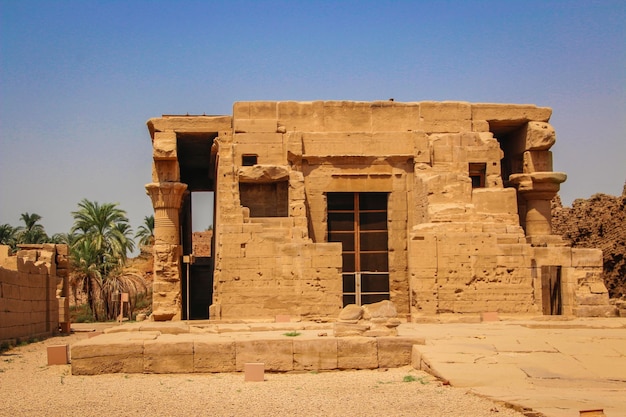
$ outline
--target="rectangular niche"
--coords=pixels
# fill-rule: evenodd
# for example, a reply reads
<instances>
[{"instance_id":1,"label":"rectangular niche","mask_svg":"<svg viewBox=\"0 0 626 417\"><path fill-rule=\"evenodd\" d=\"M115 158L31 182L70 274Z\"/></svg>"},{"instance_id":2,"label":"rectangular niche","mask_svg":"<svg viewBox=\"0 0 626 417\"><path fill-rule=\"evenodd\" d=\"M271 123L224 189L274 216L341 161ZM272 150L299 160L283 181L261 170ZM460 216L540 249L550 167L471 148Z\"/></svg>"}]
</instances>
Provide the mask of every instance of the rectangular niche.
<instances>
[{"instance_id":1,"label":"rectangular niche","mask_svg":"<svg viewBox=\"0 0 626 417\"><path fill-rule=\"evenodd\" d=\"M250 212L250 217L288 217L289 200L288 199L288 181L278 181L280 182L258 183L240 183L239 186L241 205L249 208Z\"/></svg>"}]
</instances>

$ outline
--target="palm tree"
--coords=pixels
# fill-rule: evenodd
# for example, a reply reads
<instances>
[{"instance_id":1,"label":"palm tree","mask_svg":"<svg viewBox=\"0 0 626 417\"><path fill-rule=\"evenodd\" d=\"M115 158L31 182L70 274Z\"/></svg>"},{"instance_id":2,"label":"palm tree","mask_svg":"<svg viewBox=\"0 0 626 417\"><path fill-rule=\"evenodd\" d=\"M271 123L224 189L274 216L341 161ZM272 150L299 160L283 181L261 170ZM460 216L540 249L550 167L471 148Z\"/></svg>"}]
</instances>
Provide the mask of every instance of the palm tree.
<instances>
[{"instance_id":1,"label":"palm tree","mask_svg":"<svg viewBox=\"0 0 626 417\"><path fill-rule=\"evenodd\" d=\"M50 237L50 243L61 244L65 244L69 247L71 248L78 238L78 235L75 233L56 233Z\"/></svg>"},{"instance_id":2,"label":"palm tree","mask_svg":"<svg viewBox=\"0 0 626 417\"><path fill-rule=\"evenodd\" d=\"M103 278L101 271L103 268L99 263L99 254L90 240L82 240L73 245L70 250L70 257L72 264L72 271L69 278L69 285L73 292L74 300L77 300L77 293L79 288L87 297L87 301L96 320L101 318L100 312L103 303L101 291Z\"/></svg>"},{"instance_id":3,"label":"palm tree","mask_svg":"<svg viewBox=\"0 0 626 417\"><path fill-rule=\"evenodd\" d=\"M18 228L15 228L8 224L2 224L0 227L0 244L10 246L12 251L15 252L17 248L17 234L19 230Z\"/></svg>"},{"instance_id":4,"label":"palm tree","mask_svg":"<svg viewBox=\"0 0 626 417\"><path fill-rule=\"evenodd\" d=\"M139 238L138 246L150 246L154 244L154 215L144 216L144 223L139 227L137 232L135 236L135 239Z\"/></svg>"},{"instance_id":5,"label":"palm tree","mask_svg":"<svg viewBox=\"0 0 626 417\"><path fill-rule=\"evenodd\" d=\"M27 212L21 214L20 218L24 223L24 227L18 227L18 231L17 235L18 243L27 244L33 244L44 243L48 241L48 237L42 225L38 223L42 218L41 216L35 213L30 214Z\"/></svg>"},{"instance_id":6,"label":"palm tree","mask_svg":"<svg viewBox=\"0 0 626 417\"><path fill-rule=\"evenodd\" d=\"M110 309L111 289L121 288L125 285L115 283L120 280L116 277L123 276L122 271L127 259L127 252L134 250L134 242L130 236L132 232L125 212L112 203L101 204L84 199L78 204L79 210L72 212L74 223L70 234L76 234L76 240L71 247L70 254L75 270L71 283L74 291L79 287L86 291L88 301L97 320L102 317L113 318L115 313Z\"/></svg>"},{"instance_id":7,"label":"palm tree","mask_svg":"<svg viewBox=\"0 0 626 417\"><path fill-rule=\"evenodd\" d=\"M106 265L111 259L120 260L124 264L127 258L127 252L134 248L134 242L128 236L130 229L125 211L118 208L116 204L108 203L100 205L98 202L92 202L84 198L78 205L80 210L72 212L75 221L70 233L78 233L78 241L87 240L91 241L99 255L99 264Z\"/></svg>"}]
</instances>

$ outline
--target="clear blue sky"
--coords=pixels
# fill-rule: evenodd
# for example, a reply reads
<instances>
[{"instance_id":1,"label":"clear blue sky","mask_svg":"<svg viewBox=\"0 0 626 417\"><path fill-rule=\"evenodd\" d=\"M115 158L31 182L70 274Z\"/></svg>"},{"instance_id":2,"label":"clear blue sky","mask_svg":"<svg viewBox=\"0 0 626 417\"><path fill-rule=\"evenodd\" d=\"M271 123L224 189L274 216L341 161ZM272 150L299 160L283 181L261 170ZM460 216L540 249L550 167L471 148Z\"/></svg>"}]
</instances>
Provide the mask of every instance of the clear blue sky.
<instances>
[{"instance_id":1,"label":"clear blue sky","mask_svg":"<svg viewBox=\"0 0 626 417\"><path fill-rule=\"evenodd\" d=\"M67 232L72 224L71 213L82 198L104 202L117 202L128 214L134 230L153 209L143 187L151 180L151 144L145 121L163 114L231 114L234 101L255 100L383 100L393 97L396 101L455 100L475 102L530 103L554 108L552 123L558 134L554 149L555 170L567 172L569 178L560 191L565 203L600 192L619 195L626 179L626 1L612 1L380 1L88 1L56 1L0 0L0 222L18 226L21 212L38 213L48 233Z\"/></svg>"}]
</instances>

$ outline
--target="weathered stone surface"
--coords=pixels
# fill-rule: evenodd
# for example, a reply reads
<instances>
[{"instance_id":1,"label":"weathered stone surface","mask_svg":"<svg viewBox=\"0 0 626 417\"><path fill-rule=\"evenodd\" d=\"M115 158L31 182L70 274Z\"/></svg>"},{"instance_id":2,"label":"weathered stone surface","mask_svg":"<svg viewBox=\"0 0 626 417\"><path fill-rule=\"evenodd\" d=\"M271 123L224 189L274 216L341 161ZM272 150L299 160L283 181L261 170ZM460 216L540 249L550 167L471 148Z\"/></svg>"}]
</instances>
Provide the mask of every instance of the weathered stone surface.
<instances>
[{"instance_id":1,"label":"weathered stone surface","mask_svg":"<svg viewBox=\"0 0 626 417\"><path fill-rule=\"evenodd\" d=\"M237 371L243 371L245 363L264 363L266 371L289 371L293 370L293 343L291 339L285 340L264 340L236 341L236 350L237 354L236 361L236 367Z\"/></svg>"},{"instance_id":2,"label":"weathered stone surface","mask_svg":"<svg viewBox=\"0 0 626 417\"><path fill-rule=\"evenodd\" d=\"M371 304L367 304L363 306L363 318L367 320L367 319L380 318L393 318L397 317L397 311L394 303L388 300L384 300L376 303Z\"/></svg>"},{"instance_id":3,"label":"weathered stone surface","mask_svg":"<svg viewBox=\"0 0 626 417\"><path fill-rule=\"evenodd\" d=\"M257 165L250 167L247 166L239 168L238 172L239 182L256 183L273 182L287 179L289 176L289 172L287 168L282 166L276 166Z\"/></svg>"},{"instance_id":4,"label":"weathered stone surface","mask_svg":"<svg viewBox=\"0 0 626 417\"><path fill-rule=\"evenodd\" d=\"M342 309L338 317L339 321L357 321L362 318L363 314L363 307L353 304L349 304Z\"/></svg>"},{"instance_id":5,"label":"weathered stone surface","mask_svg":"<svg viewBox=\"0 0 626 417\"><path fill-rule=\"evenodd\" d=\"M135 335L129 337L120 335L111 336L105 335L75 343L71 348L71 360L72 374L77 375L93 375L107 373L116 373L120 372L133 373L142 373L144 369L143 352L145 340L155 339L158 335L147 333L138 337Z\"/></svg>"},{"instance_id":6,"label":"weathered stone surface","mask_svg":"<svg viewBox=\"0 0 626 417\"><path fill-rule=\"evenodd\" d=\"M366 323L361 324L359 323L347 323L339 322L335 323L333 328L335 337L358 336L362 335L366 331L370 329L370 325Z\"/></svg>"},{"instance_id":7,"label":"weathered stone surface","mask_svg":"<svg viewBox=\"0 0 626 417\"><path fill-rule=\"evenodd\" d=\"M550 124L542 122L534 122L532 121L527 124L526 137L526 150L531 151L549 150L556 141L556 135L554 129Z\"/></svg>"},{"instance_id":8,"label":"weathered stone surface","mask_svg":"<svg viewBox=\"0 0 626 417\"><path fill-rule=\"evenodd\" d=\"M378 366L381 368L386 368L399 367L411 364L411 357L414 345L424 345L425 343L424 339L408 337L377 337L378 351Z\"/></svg>"},{"instance_id":9,"label":"weathered stone surface","mask_svg":"<svg viewBox=\"0 0 626 417\"><path fill-rule=\"evenodd\" d=\"M294 338L293 343L293 370L328 370L337 369L337 339L332 338L326 339L327 338L306 339Z\"/></svg>"},{"instance_id":10,"label":"weathered stone surface","mask_svg":"<svg viewBox=\"0 0 626 417\"><path fill-rule=\"evenodd\" d=\"M193 372L234 372L237 370L236 363L236 353L235 342L231 340L216 341L212 338L205 338L205 340L196 337L194 343Z\"/></svg>"},{"instance_id":11,"label":"weathered stone surface","mask_svg":"<svg viewBox=\"0 0 626 417\"><path fill-rule=\"evenodd\" d=\"M375 338L359 337L348 337L337 339L337 365L339 369L373 369L378 367L377 342Z\"/></svg>"},{"instance_id":12,"label":"weathered stone surface","mask_svg":"<svg viewBox=\"0 0 626 417\"><path fill-rule=\"evenodd\" d=\"M605 305L603 296L576 293L582 282L596 282L600 277L594 256L575 252L560 237L552 235L550 202L567 176L553 170L551 148L557 136L549 123L551 108L530 105L454 102L355 102L349 101L271 102L236 102L232 117L168 116L147 123L153 140L153 183L146 186L155 210L153 321L182 319L183 251L193 239L179 221L192 218L188 192L215 190L214 257L204 271L213 274L199 290L196 308L219 320L269 320L282 315L318 320L339 320L334 333L344 336L358 334L379 337L394 334L398 322L381 319L413 319L425 314L496 311L500 313L539 313L548 301L537 268L562 267L562 313L569 314ZM371 322L361 323L358 307L342 310L343 303L371 297L390 298L379 307L367 307L363 317ZM33 259L23 264L43 274L46 266ZM331 208L335 196L344 196L347 200ZM355 272L355 286L348 284L348 272ZM370 272L388 282L375 282ZM195 156L180 158L181 151Z\"/></svg>"},{"instance_id":13,"label":"weathered stone surface","mask_svg":"<svg viewBox=\"0 0 626 417\"><path fill-rule=\"evenodd\" d=\"M165 334L154 340L148 340L144 342L144 373L192 373L194 370L194 339L188 335L165 335Z\"/></svg>"}]
</instances>

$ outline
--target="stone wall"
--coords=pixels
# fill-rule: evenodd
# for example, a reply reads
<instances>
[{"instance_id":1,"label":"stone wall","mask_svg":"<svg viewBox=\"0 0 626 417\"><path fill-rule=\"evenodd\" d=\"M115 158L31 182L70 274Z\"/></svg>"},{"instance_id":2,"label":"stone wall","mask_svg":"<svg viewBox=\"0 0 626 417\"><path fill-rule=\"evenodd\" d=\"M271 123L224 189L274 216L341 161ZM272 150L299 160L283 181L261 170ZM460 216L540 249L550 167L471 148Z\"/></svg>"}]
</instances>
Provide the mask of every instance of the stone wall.
<instances>
[{"instance_id":1,"label":"stone wall","mask_svg":"<svg viewBox=\"0 0 626 417\"><path fill-rule=\"evenodd\" d=\"M193 252L196 257L211 257L211 245L213 233L212 229L204 232L193 232L192 238Z\"/></svg>"},{"instance_id":2,"label":"stone wall","mask_svg":"<svg viewBox=\"0 0 626 417\"><path fill-rule=\"evenodd\" d=\"M22 245L15 256L9 256L9 246L0 246L0 341L13 340L34 337L49 336L58 332L60 322L69 322L69 312L65 297L56 298L65 292L64 285L67 281L68 270L67 245L42 244L44 245Z\"/></svg>"}]
</instances>

